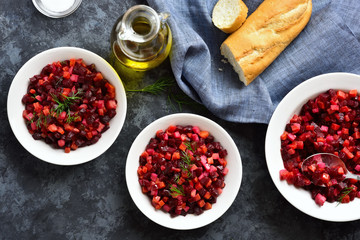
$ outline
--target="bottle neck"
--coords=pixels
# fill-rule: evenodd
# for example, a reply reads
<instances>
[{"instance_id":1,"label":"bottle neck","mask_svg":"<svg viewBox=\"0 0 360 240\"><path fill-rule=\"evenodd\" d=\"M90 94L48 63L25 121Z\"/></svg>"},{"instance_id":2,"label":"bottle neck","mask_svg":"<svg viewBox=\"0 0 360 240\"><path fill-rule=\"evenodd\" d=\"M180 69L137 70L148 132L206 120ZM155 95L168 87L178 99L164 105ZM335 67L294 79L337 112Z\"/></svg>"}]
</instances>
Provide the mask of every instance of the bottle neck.
<instances>
[{"instance_id":1,"label":"bottle neck","mask_svg":"<svg viewBox=\"0 0 360 240\"><path fill-rule=\"evenodd\" d=\"M159 36L159 32L161 31L163 24L160 19L159 15L151 8L147 6L143 5L138 5L129 9L124 15L118 27L117 34L117 43L124 54L131 59L138 61L146 61L154 57L157 53L161 47L161 40Z\"/></svg>"},{"instance_id":2,"label":"bottle neck","mask_svg":"<svg viewBox=\"0 0 360 240\"><path fill-rule=\"evenodd\" d=\"M145 5L136 5L128 10L124 15L120 24L118 34L118 40L129 41L134 42L139 44L148 42L154 39L159 31L161 26L159 15L151 8Z\"/></svg>"}]
</instances>

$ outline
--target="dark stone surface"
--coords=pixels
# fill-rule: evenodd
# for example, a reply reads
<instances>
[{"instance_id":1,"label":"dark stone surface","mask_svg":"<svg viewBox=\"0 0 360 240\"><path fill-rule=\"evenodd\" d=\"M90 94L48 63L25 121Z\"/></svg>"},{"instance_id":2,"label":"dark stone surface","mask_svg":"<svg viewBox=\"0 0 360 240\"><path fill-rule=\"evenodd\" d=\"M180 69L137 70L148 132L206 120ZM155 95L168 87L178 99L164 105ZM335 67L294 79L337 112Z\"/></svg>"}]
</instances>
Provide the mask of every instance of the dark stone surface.
<instances>
[{"instance_id":1,"label":"dark stone surface","mask_svg":"<svg viewBox=\"0 0 360 240\"><path fill-rule=\"evenodd\" d=\"M264 152L264 143L267 126L256 124L236 124L220 120L201 107L183 105L181 109L172 106L168 103L166 94L156 96L140 93L129 93L127 118L121 133L109 150L95 160L79 166L63 167L48 164L33 157L20 145L11 131L6 112L7 94L12 80L19 68L34 55L47 49L60 46L73 46L85 48L107 58L109 53L109 37L111 28L116 19L129 7L142 1L108 1L85 0L74 14L62 19L52 19L44 16L36 10L31 1L15 0L2 0L0 10L0 94L0 125L0 239L169 239L338 239L360 239L360 232L357 227L358 221L347 223L332 223L318 220L308 216L297 210L282 197L275 187L267 170ZM223 216L210 225L192 231L176 231L164 228L147 219L136 207L129 195L125 181L125 161L132 142L140 131L155 119L176 112L191 112L203 115L216 121L228 131L236 143L241 153L244 171L241 189L233 205ZM172 76L168 61L158 69L147 73L144 82L150 82L164 76Z\"/></svg>"}]
</instances>

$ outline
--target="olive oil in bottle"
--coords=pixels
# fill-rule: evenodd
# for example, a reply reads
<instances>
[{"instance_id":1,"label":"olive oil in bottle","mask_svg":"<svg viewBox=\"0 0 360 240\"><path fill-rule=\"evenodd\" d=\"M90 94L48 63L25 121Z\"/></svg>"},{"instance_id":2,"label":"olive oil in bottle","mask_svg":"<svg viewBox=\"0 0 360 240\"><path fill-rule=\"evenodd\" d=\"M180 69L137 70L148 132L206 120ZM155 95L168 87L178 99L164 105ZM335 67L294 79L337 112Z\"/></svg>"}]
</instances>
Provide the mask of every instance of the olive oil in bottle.
<instances>
[{"instance_id":1,"label":"olive oil in bottle","mask_svg":"<svg viewBox=\"0 0 360 240\"><path fill-rule=\"evenodd\" d=\"M155 10L145 5L136 5L128 10L123 16L118 19L113 28L111 34L111 46L112 50L110 58L110 61L114 68L119 72L124 72L124 67L136 71L144 71L149 70L158 66L168 57L172 44L172 39L171 30L165 20L170 16L166 13L157 14Z\"/></svg>"}]
</instances>

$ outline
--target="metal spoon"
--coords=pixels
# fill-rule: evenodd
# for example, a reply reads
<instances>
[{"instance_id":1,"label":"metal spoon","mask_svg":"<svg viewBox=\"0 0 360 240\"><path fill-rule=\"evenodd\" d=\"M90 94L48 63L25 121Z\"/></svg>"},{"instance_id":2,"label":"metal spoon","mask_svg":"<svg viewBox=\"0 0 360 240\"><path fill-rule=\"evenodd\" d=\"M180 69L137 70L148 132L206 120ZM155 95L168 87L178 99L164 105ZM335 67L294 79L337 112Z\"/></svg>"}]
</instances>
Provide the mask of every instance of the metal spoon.
<instances>
[{"instance_id":1,"label":"metal spoon","mask_svg":"<svg viewBox=\"0 0 360 240\"><path fill-rule=\"evenodd\" d=\"M327 153L318 153L308 157L303 161L301 169L304 175L307 177L316 185L322 186L325 185L323 182L318 180L318 178L315 178L316 174L314 168L324 168L327 170L323 173L330 173L330 171L336 169L336 170L342 168L342 169L344 173L343 175L339 174L337 178L335 178L338 182L342 181L347 178L351 178L359 180L360 176L352 173L346 168L346 166L342 160L337 156L333 154Z\"/></svg>"}]
</instances>

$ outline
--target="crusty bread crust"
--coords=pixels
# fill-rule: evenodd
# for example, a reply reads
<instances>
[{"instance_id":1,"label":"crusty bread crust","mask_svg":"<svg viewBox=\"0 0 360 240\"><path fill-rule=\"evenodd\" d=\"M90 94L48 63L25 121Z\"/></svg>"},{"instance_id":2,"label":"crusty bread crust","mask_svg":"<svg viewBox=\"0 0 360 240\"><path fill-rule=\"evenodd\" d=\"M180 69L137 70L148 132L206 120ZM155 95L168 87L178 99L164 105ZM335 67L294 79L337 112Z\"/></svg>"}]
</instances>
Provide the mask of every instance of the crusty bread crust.
<instances>
[{"instance_id":1,"label":"crusty bread crust","mask_svg":"<svg viewBox=\"0 0 360 240\"><path fill-rule=\"evenodd\" d=\"M310 18L312 10L312 0L265 0L248 18L240 28L226 39L221 46L221 54L225 56L233 66L235 70L239 75L240 80L247 85L253 81L256 77L264 71L304 28L308 22Z\"/></svg>"},{"instance_id":2,"label":"crusty bread crust","mask_svg":"<svg viewBox=\"0 0 360 240\"><path fill-rule=\"evenodd\" d=\"M216 4L213 10L213 16L212 18L214 25L224 32L227 33L232 33L241 27L241 26L245 21L247 17L248 9L244 2L242 0L238 0L238 3L240 11L238 16L233 20L233 22L229 25L224 26L223 23L217 22L218 21L214 16L221 3L221 0L219 0Z\"/></svg>"}]
</instances>

